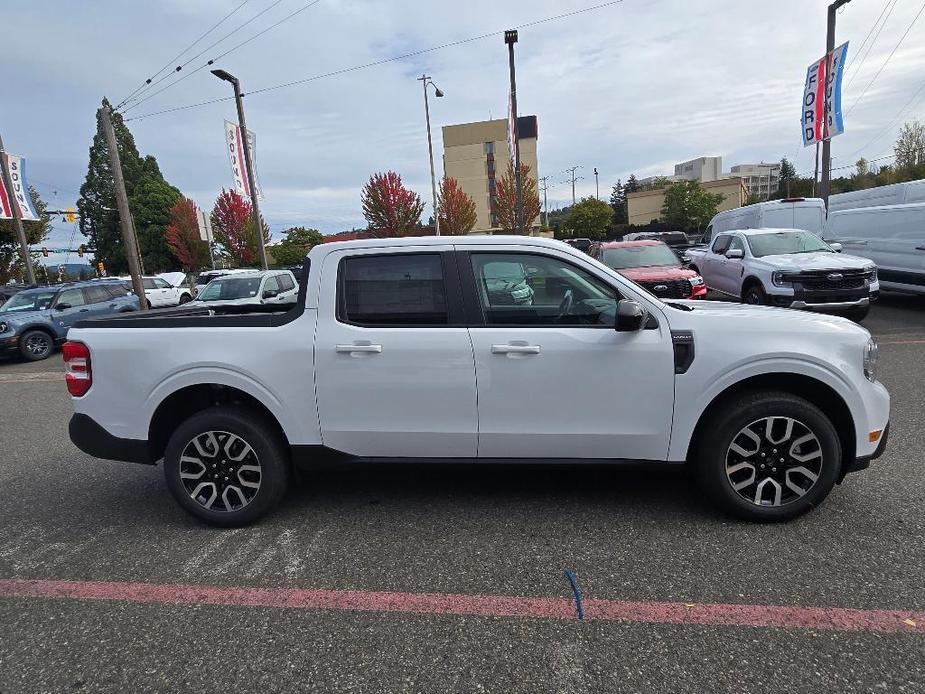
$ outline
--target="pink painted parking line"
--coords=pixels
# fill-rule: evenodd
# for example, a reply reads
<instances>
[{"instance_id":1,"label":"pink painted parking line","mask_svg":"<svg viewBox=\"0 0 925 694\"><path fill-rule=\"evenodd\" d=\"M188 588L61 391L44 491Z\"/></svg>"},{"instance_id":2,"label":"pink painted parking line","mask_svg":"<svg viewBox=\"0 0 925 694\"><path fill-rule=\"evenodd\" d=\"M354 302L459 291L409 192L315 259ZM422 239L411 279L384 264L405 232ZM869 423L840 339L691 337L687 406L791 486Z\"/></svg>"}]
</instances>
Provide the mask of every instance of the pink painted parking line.
<instances>
[{"instance_id":1,"label":"pink painted parking line","mask_svg":"<svg viewBox=\"0 0 925 694\"><path fill-rule=\"evenodd\" d=\"M514 596L490 596L432 593L381 592L371 591L209 586L205 585L50 580L1 579L0 598L95 600L177 605L202 605L375 612L567 620L576 619L575 603L572 599ZM713 626L740 626L863 632L892 632L925 634L925 612L906 610L869 610L849 608L659 602L635 602L591 599L584 602L586 620Z\"/></svg>"}]
</instances>

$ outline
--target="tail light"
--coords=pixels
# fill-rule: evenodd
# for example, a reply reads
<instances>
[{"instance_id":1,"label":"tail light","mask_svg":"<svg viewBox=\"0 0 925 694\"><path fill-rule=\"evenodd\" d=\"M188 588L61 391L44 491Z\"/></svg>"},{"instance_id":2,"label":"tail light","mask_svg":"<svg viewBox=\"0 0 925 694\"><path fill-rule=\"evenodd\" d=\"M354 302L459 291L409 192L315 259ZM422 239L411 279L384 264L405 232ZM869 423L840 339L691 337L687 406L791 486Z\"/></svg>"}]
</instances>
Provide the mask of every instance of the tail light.
<instances>
[{"instance_id":1,"label":"tail light","mask_svg":"<svg viewBox=\"0 0 925 694\"><path fill-rule=\"evenodd\" d=\"M92 378L90 352L86 345L80 342L68 341L63 346L62 351L66 369L65 374L66 382L69 393L75 397L80 397L86 394L92 385Z\"/></svg>"}]
</instances>

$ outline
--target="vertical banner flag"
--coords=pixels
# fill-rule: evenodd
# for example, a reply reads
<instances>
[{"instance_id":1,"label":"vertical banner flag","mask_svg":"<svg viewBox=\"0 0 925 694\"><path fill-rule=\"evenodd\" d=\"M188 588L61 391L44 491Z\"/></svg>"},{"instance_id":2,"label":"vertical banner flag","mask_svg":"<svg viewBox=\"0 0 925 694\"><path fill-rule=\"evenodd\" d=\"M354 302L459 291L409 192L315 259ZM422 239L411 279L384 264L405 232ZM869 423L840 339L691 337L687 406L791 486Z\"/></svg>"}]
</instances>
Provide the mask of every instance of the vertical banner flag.
<instances>
[{"instance_id":1,"label":"vertical banner flag","mask_svg":"<svg viewBox=\"0 0 925 694\"><path fill-rule=\"evenodd\" d=\"M10 202L4 183L3 177L0 175L0 219L12 219L12 209L10 206Z\"/></svg>"},{"instance_id":2,"label":"vertical banner flag","mask_svg":"<svg viewBox=\"0 0 925 694\"><path fill-rule=\"evenodd\" d=\"M516 139L517 135L514 116L512 95L509 91L508 118L508 131L507 136L510 159L513 167L516 157Z\"/></svg>"},{"instance_id":3,"label":"vertical banner flag","mask_svg":"<svg viewBox=\"0 0 925 694\"><path fill-rule=\"evenodd\" d=\"M225 120L225 144L231 167L236 192L241 195L247 197L251 195L251 182L248 177L244 158L240 128L237 124ZM247 137L249 151L254 170L256 170L255 151L255 135L248 130ZM255 181L255 191L258 198L263 198L259 183Z\"/></svg>"},{"instance_id":4,"label":"vertical banner flag","mask_svg":"<svg viewBox=\"0 0 925 694\"><path fill-rule=\"evenodd\" d=\"M22 156L10 154L4 154L5 163L9 172L12 190L8 191L0 184L3 190L0 194L0 208L3 218L12 218L11 204L16 204L19 208L21 220L39 220L39 216L33 205L25 176L25 161Z\"/></svg>"},{"instance_id":5,"label":"vertical banner flag","mask_svg":"<svg viewBox=\"0 0 925 694\"><path fill-rule=\"evenodd\" d=\"M825 87L825 56L808 67L803 96L801 117L802 135L804 146L809 146L843 133L844 127L841 98L843 76L847 53L848 43L846 42L834 50L830 55L830 67L829 84Z\"/></svg>"}]
</instances>

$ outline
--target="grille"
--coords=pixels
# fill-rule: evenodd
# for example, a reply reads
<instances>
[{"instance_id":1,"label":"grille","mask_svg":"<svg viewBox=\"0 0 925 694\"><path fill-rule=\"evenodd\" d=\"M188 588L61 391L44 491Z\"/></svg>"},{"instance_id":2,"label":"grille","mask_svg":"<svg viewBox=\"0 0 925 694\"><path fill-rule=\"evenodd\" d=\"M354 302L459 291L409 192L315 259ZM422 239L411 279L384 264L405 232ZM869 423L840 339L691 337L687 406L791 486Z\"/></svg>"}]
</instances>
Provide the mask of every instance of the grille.
<instances>
[{"instance_id":1,"label":"grille","mask_svg":"<svg viewBox=\"0 0 925 694\"><path fill-rule=\"evenodd\" d=\"M800 274L799 279L805 289L810 290L842 290L859 289L863 287L866 279L866 273L850 272L843 272L831 271L831 272L807 274ZM842 275L841 279L833 281L828 279L828 275L833 273Z\"/></svg>"},{"instance_id":2,"label":"grille","mask_svg":"<svg viewBox=\"0 0 925 694\"><path fill-rule=\"evenodd\" d=\"M640 282L642 286L660 298L672 298L683 299L691 297L692 286L688 280L670 280L672 281Z\"/></svg>"}]
</instances>

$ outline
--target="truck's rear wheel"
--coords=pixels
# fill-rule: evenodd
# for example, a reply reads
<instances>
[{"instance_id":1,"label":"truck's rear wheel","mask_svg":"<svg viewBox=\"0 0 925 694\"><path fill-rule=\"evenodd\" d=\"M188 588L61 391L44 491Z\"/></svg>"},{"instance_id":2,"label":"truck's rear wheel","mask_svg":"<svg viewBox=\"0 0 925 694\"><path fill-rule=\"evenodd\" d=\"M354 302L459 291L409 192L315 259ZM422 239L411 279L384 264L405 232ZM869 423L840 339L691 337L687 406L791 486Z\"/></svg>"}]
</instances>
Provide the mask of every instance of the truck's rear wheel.
<instances>
[{"instance_id":1,"label":"truck's rear wheel","mask_svg":"<svg viewBox=\"0 0 925 694\"><path fill-rule=\"evenodd\" d=\"M285 444L276 430L253 411L240 407L229 406L212 408L195 414L178 427L167 444L164 460L165 479L172 494L184 509L207 523L229 527L243 526L254 522L276 506L283 497L288 483L289 463Z\"/></svg>"},{"instance_id":2,"label":"truck's rear wheel","mask_svg":"<svg viewBox=\"0 0 925 694\"><path fill-rule=\"evenodd\" d=\"M830 492L837 479L841 462L841 444L835 428L823 412L806 400L782 392L761 391L747 394L726 403L708 421L699 443L694 464L698 481L706 494L725 511L740 518L757 521L779 521L791 519L819 505Z\"/></svg>"}]
</instances>

